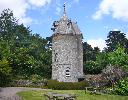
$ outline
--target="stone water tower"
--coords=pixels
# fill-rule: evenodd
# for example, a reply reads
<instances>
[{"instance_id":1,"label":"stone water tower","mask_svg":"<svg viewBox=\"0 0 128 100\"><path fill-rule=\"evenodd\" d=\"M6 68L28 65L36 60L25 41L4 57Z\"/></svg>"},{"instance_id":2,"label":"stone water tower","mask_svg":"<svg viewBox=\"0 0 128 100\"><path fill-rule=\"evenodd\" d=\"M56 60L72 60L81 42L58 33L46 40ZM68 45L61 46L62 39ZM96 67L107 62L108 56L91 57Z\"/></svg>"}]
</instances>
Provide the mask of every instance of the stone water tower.
<instances>
[{"instance_id":1,"label":"stone water tower","mask_svg":"<svg viewBox=\"0 0 128 100\"><path fill-rule=\"evenodd\" d=\"M78 78L82 76L83 76L83 53L82 38L82 34L80 30L77 25L77 23L71 21L66 14L65 8L65 4L64 7L64 11L63 15L60 19L59 21L54 21L52 31L53 29L52 42L52 79L61 82L78 82Z\"/></svg>"}]
</instances>

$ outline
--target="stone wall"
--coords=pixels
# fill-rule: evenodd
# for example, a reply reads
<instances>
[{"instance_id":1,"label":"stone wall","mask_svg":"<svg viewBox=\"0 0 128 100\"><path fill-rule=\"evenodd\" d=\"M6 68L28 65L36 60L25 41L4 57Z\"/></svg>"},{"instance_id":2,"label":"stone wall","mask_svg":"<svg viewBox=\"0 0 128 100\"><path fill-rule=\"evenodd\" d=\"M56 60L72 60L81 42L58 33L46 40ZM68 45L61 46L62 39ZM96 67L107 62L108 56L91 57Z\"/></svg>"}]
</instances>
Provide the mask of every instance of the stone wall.
<instances>
[{"instance_id":1,"label":"stone wall","mask_svg":"<svg viewBox=\"0 0 128 100\"><path fill-rule=\"evenodd\" d=\"M57 35L53 35L52 46L52 79L62 82L76 82L78 81L77 77L83 75L83 52L82 41L82 37L81 35L67 34L55 34Z\"/></svg>"}]
</instances>

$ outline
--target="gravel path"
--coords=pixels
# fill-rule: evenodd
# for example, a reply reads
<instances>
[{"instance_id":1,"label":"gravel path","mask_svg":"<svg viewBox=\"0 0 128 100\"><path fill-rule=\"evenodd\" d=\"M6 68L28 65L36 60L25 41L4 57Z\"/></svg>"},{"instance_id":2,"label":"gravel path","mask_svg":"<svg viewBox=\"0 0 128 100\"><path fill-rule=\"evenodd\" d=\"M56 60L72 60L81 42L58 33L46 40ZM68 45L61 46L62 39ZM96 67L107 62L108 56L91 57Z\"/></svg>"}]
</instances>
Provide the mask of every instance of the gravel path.
<instances>
[{"instance_id":1,"label":"gravel path","mask_svg":"<svg viewBox=\"0 0 128 100\"><path fill-rule=\"evenodd\" d=\"M44 90L40 88L33 88L19 87L7 87L5 88L0 88L0 100L21 100L20 97L17 96L16 93L22 91L35 90Z\"/></svg>"}]
</instances>

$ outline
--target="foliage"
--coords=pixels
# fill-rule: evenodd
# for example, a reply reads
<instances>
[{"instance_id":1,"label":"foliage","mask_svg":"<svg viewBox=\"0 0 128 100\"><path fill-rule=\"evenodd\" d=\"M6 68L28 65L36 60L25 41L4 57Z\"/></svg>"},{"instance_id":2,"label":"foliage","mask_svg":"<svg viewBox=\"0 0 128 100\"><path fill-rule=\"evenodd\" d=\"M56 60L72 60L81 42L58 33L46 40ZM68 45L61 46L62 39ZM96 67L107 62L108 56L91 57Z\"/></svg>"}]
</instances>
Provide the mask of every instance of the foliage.
<instances>
[{"instance_id":1,"label":"foliage","mask_svg":"<svg viewBox=\"0 0 128 100\"><path fill-rule=\"evenodd\" d=\"M40 75L34 74L36 75L31 75L31 77L29 79L31 82L30 86L37 87L42 87L42 89L45 85L46 87L47 81L47 80L42 78Z\"/></svg>"},{"instance_id":2,"label":"foliage","mask_svg":"<svg viewBox=\"0 0 128 100\"><path fill-rule=\"evenodd\" d=\"M96 74L100 73L102 69L101 68L101 67L97 65L99 64L94 61L86 61L88 62L84 63L84 72L87 74Z\"/></svg>"},{"instance_id":3,"label":"foliage","mask_svg":"<svg viewBox=\"0 0 128 100\"><path fill-rule=\"evenodd\" d=\"M9 74L11 72L11 68L10 68L7 60L3 60L1 61L0 62L0 73L3 74Z\"/></svg>"},{"instance_id":4,"label":"foliage","mask_svg":"<svg viewBox=\"0 0 128 100\"><path fill-rule=\"evenodd\" d=\"M95 63L97 55L101 54L100 53L100 49L97 47L92 48L91 45L90 46L87 42L83 42L83 69L85 70L83 70L85 74L97 74L101 72L101 70L99 66L96 64L98 64L96 61Z\"/></svg>"},{"instance_id":5,"label":"foliage","mask_svg":"<svg viewBox=\"0 0 128 100\"><path fill-rule=\"evenodd\" d=\"M116 50L113 52L108 53L108 62L109 64L118 66L123 67L127 69L128 69L128 54L125 53L124 48L118 47L117 50Z\"/></svg>"},{"instance_id":6,"label":"foliage","mask_svg":"<svg viewBox=\"0 0 128 100\"><path fill-rule=\"evenodd\" d=\"M71 82L60 82L53 80L49 80L47 85L48 85L49 90L50 89L59 90L80 90L85 89L83 88L89 85L83 81L79 82L73 82L75 83Z\"/></svg>"},{"instance_id":7,"label":"foliage","mask_svg":"<svg viewBox=\"0 0 128 100\"><path fill-rule=\"evenodd\" d=\"M119 46L115 51L107 53L106 57L107 56L105 63L106 61L106 68L103 69L102 73L107 80L109 80L110 84L111 85L112 85L118 80L125 77L126 75L127 77L128 63L128 55L126 52L125 54L125 49Z\"/></svg>"},{"instance_id":8,"label":"foliage","mask_svg":"<svg viewBox=\"0 0 128 100\"><path fill-rule=\"evenodd\" d=\"M126 79L122 79L117 82L114 87L114 94L121 95L128 96L128 78L124 78Z\"/></svg>"},{"instance_id":9,"label":"foliage","mask_svg":"<svg viewBox=\"0 0 128 100\"><path fill-rule=\"evenodd\" d=\"M32 34L30 29L28 28L30 27L26 27L22 24L18 24L18 23L17 19L13 16L13 12L9 9L4 9L0 16L0 60L5 59L7 59L9 67L13 68L12 69L12 73L14 77L19 76L23 76L26 78L30 78L28 77L34 74L40 75L41 77L50 78L51 76L51 49L50 44L48 44L50 40L49 38L45 39L41 37L37 34Z\"/></svg>"},{"instance_id":10,"label":"foliage","mask_svg":"<svg viewBox=\"0 0 128 100\"><path fill-rule=\"evenodd\" d=\"M94 47L94 50L91 46L91 44L90 46L87 42L83 42L83 60L84 62L92 60L95 61L96 60L96 56L100 51L98 47Z\"/></svg>"},{"instance_id":11,"label":"foliage","mask_svg":"<svg viewBox=\"0 0 128 100\"><path fill-rule=\"evenodd\" d=\"M5 59L7 59L9 57L10 51L10 46L9 45L6 41L2 40L0 42L0 60Z\"/></svg>"},{"instance_id":12,"label":"foliage","mask_svg":"<svg viewBox=\"0 0 128 100\"><path fill-rule=\"evenodd\" d=\"M86 64L84 61L84 72L88 74L88 73L91 74L97 74L101 73L101 72L104 68L105 70L107 66L110 65L111 65L123 68L128 69L128 55L126 52L125 54L125 49L119 46L118 47L115 51L106 53L107 52L101 52L96 55L96 60L94 61L86 61Z\"/></svg>"},{"instance_id":13,"label":"foliage","mask_svg":"<svg viewBox=\"0 0 128 100\"><path fill-rule=\"evenodd\" d=\"M10 68L7 60L1 60L0 63L0 87L3 86L7 85L10 81L10 76L11 68Z\"/></svg>"},{"instance_id":14,"label":"foliage","mask_svg":"<svg viewBox=\"0 0 128 100\"><path fill-rule=\"evenodd\" d=\"M23 76L24 78L29 79L32 75L36 75L42 77L43 79L46 78L51 78L52 66L51 67L52 61L52 47L51 49L52 43L52 37L47 37L46 39L42 38L39 34L33 34L29 27L26 27L22 24L18 24L18 20L13 16L13 12L9 9L4 9L0 16L0 59L3 64L0 67L3 66L3 68L1 71L2 73L4 68L5 70L6 68L6 72L1 74L1 79L8 78L9 78L8 75L12 72L13 77ZM99 48L97 47L92 48L87 42L83 42L83 55L84 73L87 74L99 74L103 68L104 69L108 64L115 65L117 65L124 68L128 69L128 40L125 35L126 34L119 32L121 31L110 31L106 41L107 45L106 52L100 52ZM6 59L7 63L8 64L4 63L3 59ZM38 81L36 79L32 81Z\"/></svg>"},{"instance_id":15,"label":"foliage","mask_svg":"<svg viewBox=\"0 0 128 100\"><path fill-rule=\"evenodd\" d=\"M98 52L97 54L96 52L96 56L95 54L96 58L95 61L92 60L88 61L85 62L84 60L83 70L84 68L84 73L87 74L97 74L101 73L101 72L105 67L106 69L106 67L108 64L108 57L107 53L103 52Z\"/></svg>"},{"instance_id":16,"label":"foliage","mask_svg":"<svg viewBox=\"0 0 128 100\"><path fill-rule=\"evenodd\" d=\"M0 16L0 35L1 41L2 39L7 41L12 40L14 34L15 34L14 30L15 30L16 25L18 25L17 20L13 17L13 13L10 9L7 9L3 10Z\"/></svg>"},{"instance_id":17,"label":"foliage","mask_svg":"<svg viewBox=\"0 0 128 100\"><path fill-rule=\"evenodd\" d=\"M105 51L110 52L115 51L119 45L123 47L123 49L124 47L127 52L128 50L127 51L128 44L128 39L126 38L126 34L122 33L120 32L122 31L110 31L107 37L106 43L107 47Z\"/></svg>"},{"instance_id":18,"label":"foliage","mask_svg":"<svg viewBox=\"0 0 128 100\"><path fill-rule=\"evenodd\" d=\"M105 68L106 68L106 67L108 64L108 57L107 53L103 52L99 52L101 53L97 54L96 59L96 63L98 64L98 68L99 66L101 70Z\"/></svg>"},{"instance_id":19,"label":"foliage","mask_svg":"<svg viewBox=\"0 0 128 100\"><path fill-rule=\"evenodd\" d=\"M122 33L119 31L110 31L108 36L107 37L106 44L107 46L104 51L100 52L98 48L96 49L95 47L94 49L86 42L83 43L83 56L84 64L83 62L84 69L84 73L87 74L98 74L100 73L102 69L106 68L106 66L112 64L110 65L114 65L126 68L127 70L128 66L128 39L126 38L126 34Z\"/></svg>"}]
</instances>

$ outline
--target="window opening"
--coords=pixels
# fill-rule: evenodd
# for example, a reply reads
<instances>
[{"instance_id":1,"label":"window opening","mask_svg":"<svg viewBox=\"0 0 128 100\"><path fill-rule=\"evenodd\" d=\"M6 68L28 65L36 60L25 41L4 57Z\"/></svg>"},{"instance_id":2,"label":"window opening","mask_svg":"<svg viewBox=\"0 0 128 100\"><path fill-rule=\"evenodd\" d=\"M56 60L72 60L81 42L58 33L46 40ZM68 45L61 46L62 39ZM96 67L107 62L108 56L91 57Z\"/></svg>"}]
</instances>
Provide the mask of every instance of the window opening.
<instances>
[{"instance_id":1,"label":"window opening","mask_svg":"<svg viewBox=\"0 0 128 100\"><path fill-rule=\"evenodd\" d=\"M66 69L66 77L70 77L70 68L68 66Z\"/></svg>"}]
</instances>

